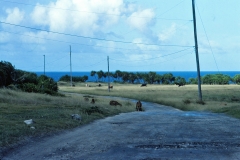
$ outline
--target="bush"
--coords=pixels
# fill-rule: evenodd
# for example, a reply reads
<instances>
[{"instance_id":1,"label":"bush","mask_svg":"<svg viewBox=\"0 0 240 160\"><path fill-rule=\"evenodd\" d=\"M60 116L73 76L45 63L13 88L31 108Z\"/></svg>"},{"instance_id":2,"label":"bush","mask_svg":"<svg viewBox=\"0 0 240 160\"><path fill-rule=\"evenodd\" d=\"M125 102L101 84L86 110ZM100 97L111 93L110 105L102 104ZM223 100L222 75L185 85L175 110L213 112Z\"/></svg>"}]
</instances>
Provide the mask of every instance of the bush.
<instances>
[{"instance_id":1,"label":"bush","mask_svg":"<svg viewBox=\"0 0 240 160\"><path fill-rule=\"evenodd\" d=\"M190 104L192 102L188 99L184 99L183 102L185 104Z\"/></svg>"},{"instance_id":2,"label":"bush","mask_svg":"<svg viewBox=\"0 0 240 160\"><path fill-rule=\"evenodd\" d=\"M22 84L22 87L21 87L23 91L28 92L36 92L34 93L38 92L38 90L37 86L33 83L26 83Z\"/></svg>"},{"instance_id":3,"label":"bush","mask_svg":"<svg viewBox=\"0 0 240 160\"><path fill-rule=\"evenodd\" d=\"M205 102L201 100L196 100L196 103L199 104L205 105Z\"/></svg>"}]
</instances>

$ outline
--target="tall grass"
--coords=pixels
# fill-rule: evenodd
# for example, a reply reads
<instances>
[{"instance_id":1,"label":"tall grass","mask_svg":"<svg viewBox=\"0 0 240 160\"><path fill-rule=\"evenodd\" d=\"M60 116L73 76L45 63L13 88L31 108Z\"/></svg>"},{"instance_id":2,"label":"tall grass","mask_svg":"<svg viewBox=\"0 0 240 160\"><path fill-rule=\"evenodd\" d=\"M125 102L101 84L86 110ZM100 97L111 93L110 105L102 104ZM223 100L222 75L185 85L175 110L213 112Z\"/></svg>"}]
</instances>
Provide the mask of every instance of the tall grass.
<instances>
[{"instance_id":1,"label":"tall grass","mask_svg":"<svg viewBox=\"0 0 240 160\"><path fill-rule=\"evenodd\" d=\"M85 101L83 96L75 94L67 94L63 97L55 97L43 94L29 93L19 91L15 91L7 89L0 89L0 148L10 146L15 143L28 137L46 135L55 133L62 130L69 129L91 122L97 119L118 114L124 112L129 112L135 110L134 104L128 101L118 100L122 105L122 107L114 107L109 105L109 100L95 97L96 103L91 105L90 101ZM81 121L73 120L71 116L73 114L77 114L81 115L82 119ZM26 125L23 120L33 119L36 123L30 125ZM92 107L95 107L95 110L92 110ZM30 128L32 127L36 129Z\"/></svg>"},{"instance_id":2,"label":"tall grass","mask_svg":"<svg viewBox=\"0 0 240 160\"><path fill-rule=\"evenodd\" d=\"M87 94L100 95L115 96L131 98L140 100L145 101L153 102L174 107L182 110L191 111L193 110L198 111L208 111L221 113L225 113L238 118L240 117L240 85L202 85L202 92L204 105L199 103L198 98L198 89L197 85L188 85L181 87L174 85L147 85L147 87L140 87L140 85L134 84L123 84L113 83L113 88L109 93L108 91L107 84L105 84L101 87L97 87L95 83L90 83L90 87L85 87L85 83L78 83L75 88L68 87L70 85L65 83L64 85L60 85L60 89L61 91L82 93Z\"/></svg>"}]
</instances>

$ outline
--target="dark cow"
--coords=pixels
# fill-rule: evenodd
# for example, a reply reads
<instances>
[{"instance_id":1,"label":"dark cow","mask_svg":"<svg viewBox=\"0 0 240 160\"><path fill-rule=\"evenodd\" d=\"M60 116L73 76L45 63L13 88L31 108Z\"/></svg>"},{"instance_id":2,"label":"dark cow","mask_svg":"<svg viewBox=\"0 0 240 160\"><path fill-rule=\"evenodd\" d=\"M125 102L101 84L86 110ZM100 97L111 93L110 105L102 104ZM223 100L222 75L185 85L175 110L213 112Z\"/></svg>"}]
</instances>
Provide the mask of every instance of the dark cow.
<instances>
[{"instance_id":1,"label":"dark cow","mask_svg":"<svg viewBox=\"0 0 240 160\"><path fill-rule=\"evenodd\" d=\"M141 84L141 86L139 87L147 86L147 84Z\"/></svg>"},{"instance_id":2,"label":"dark cow","mask_svg":"<svg viewBox=\"0 0 240 160\"><path fill-rule=\"evenodd\" d=\"M117 105L122 106L119 102L112 100L111 100L109 104L115 106Z\"/></svg>"},{"instance_id":3,"label":"dark cow","mask_svg":"<svg viewBox=\"0 0 240 160\"><path fill-rule=\"evenodd\" d=\"M113 89L113 86L111 85L108 87L111 89Z\"/></svg>"},{"instance_id":4,"label":"dark cow","mask_svg":"<svg viewBox=\"0 0 240 160\"><path fill-rule=\"evenodd\" d=\"M183 86L186 84L180 83L176 83L178 82L174 83L179 86L177 87Z\"/></svg>"},{"instance_id":5,"label":"dark cow","mask_svg":"<svg viewBox=\"0 0 240 160\"><path fill-rule=\"evenodd\" d=\"M91 103L94 104L95 103L95 99L92 98Z\"/></svg>"},{"instance_id":6,"label":"dark cow","mask_svg":"<svg viewBox=\"0 0 240 160\"><path fill-rule=\"evenodd\" d=\"M136 111L142 111L142 104L140 100L136 103Z\"/></svg>"},{"instance_id":7,"label":"dark cow","mask_svg":"<svg viewBox=\"0 0 240 160\"><path fill-rule=\"evenodd\" d=\"M99 84L96 86L100 87L103 85Z\"/></svg>"}]
</instances>

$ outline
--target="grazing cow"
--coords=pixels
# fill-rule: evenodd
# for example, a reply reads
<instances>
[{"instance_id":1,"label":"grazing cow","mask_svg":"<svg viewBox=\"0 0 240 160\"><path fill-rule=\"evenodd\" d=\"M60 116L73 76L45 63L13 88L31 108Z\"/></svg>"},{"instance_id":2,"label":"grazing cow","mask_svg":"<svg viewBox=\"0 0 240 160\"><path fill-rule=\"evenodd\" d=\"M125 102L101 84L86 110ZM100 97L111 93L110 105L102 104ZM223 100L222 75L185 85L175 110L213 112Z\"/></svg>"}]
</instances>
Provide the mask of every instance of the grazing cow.
<instances>
[{"instance_id":1,"label":"grazing cow","mask_svg":"<svg viewBox=\"0 0 240 160\"><path fill-rule=\"evenodd\" d=\"M99 84L96 86L100 87L103 85Z\"/></svg>"},{"instance_id":2,"label":"grazing cow","mask_svg":"<svg viewBox=\"0 0 240 160\"><path fill-rule=\"evenodd\" d=\"M174 83L179 86L177 87L183 86L186 84L180 83L176 83L178 82Z\"/></svg>"},{"instance_id":3,"label":"grazing cow","mask_svg":"<svg viewBox=\"0 0 240 160\"><path fill-rule=\"evenodd\" d=\"M113 86L111 85L108 87L111 89L113 89Z\"/></svg>"},{"instance_id":4,"label":"grazing cow","mask_svg":"<svg viewBox=\"0 0 240 160\"><path fill-rule=\"evenodd\" d=\"M95 103L95 99L92 98L91 103L94 104Z\"/></svg>"},{"instance_id":5,"label":"grazing cow","mask_svg":"<svg viewBox=\"0 0 240 160\"><path fill-rule=\"evenodd\" d=\"M111 100L109 104L114 106L118 105L122 106L119 102L112 100Z\"/></svg>"},{"instance_id":6,"label":"grazing cow","mask_svg":"<svg viewBox=\"0 0 240 160\"><path fill-rule=\"evenodd\" d=\"M147 86L147 84L141 84L141 86L139 87Z\"/></svg>"},{"instance_id":7,"label":"grazing cow","mask_svg":"<svg viewBox=\"0 0 240 160\"><path fill-rule=\"evenodd\" d=\"M85 101L89 101L89 98L85 97L84 99Z\"/></svg>"},{"instance_id":8,"label":"grazing cow","mask_svg":"<svg viewBox=\"0 0 240 160\"><path fill-rule=\"evenodd\" d=\"M140 99L136 104L136 111L142 111L142 102L141 104Z\"/></svg>"}]
</instances>

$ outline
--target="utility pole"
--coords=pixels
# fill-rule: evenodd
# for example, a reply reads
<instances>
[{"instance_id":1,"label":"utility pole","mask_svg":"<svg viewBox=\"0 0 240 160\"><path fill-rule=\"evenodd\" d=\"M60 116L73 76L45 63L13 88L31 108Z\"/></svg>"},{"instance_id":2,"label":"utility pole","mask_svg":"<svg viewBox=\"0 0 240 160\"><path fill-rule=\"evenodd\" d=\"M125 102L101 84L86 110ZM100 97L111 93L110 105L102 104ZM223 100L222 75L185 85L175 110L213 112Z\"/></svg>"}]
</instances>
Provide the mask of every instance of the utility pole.
<instances>
[{"instance_id":1,"label":"utility pole","mask_svg":"<svg viewBox=\"0 0 240 160\"><path fill-rule=\"evenodd\" d=\"M109 56L107 56L108 66L108 90L110 93L110 84L109 71Z\"/></svg>"},{"instance_id":2,"label":"utility pole","mask_svg":"<svg viewBox=\"0 0 240 160\"><path fill-rule=\"evenodd\" d=\"M72 83L72 69L71 56L71 44L70 46L70 78L71 88L73 86Z\"/></svg>"},{"instance_id":3,"label":"utility pole","mask_svg":"<svg viewBox=\"0 0 240 160\"><path fill-rule=\"evenodd\" d=\"M198 49L197 34L196 24L195 11L195 0L192 0L192 4L193 18L194 34L195 43L195 47L196 59L197 67L198 83L198 89L199 97L199 101L202 101L202 97L201 84L200 68L199 61Z\"/></svg>"},{"instance_id":4,"label":"utility pole","mask_svg":"<svg viewBox=\"0 0 240 160\"><path fill-rule=\"evenodd\" d=\"M43 55L44 57L44 76L45 74L45 55Z\"/></svg>"}]
</instances>

